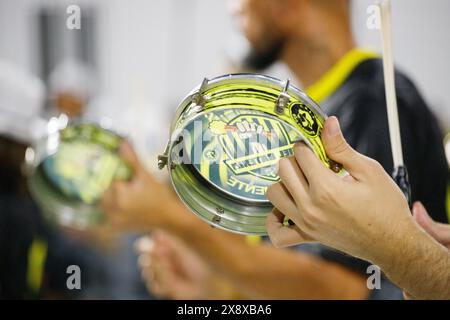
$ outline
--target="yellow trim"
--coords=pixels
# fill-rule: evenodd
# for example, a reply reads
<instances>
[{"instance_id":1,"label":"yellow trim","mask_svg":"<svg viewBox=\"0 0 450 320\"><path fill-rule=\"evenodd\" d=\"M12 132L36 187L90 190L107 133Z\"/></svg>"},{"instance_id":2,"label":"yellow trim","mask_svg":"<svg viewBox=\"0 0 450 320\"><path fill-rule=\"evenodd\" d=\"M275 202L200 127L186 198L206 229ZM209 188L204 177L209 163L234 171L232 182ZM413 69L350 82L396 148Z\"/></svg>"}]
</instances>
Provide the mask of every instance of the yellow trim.
<instances>
[{"instance_id":1,"label":"yellow trim","mask_svg":"<svg viewBox=\"0 0 450 320\"><path fill-rule=\"evenodd\" d=\"M323 101L338 89L347 78L357 65L366 60L380 57L377 53L371 51L359 49L353 49L345 55L328 71L316 82L305 90L310 97L318 103Z\"/></svg>"},{"instance_id":2,"label":"yellow trim","mask_svg":"<svg viewBox=\"0 0 450 320\"><path fill-rule=\"evenodd\" d=\"M41 287L44 272L46 256L47 256L47 243L39 238L35 238L32 243L28 251L27 281L29 287L33 292L38 293Z\"/></svg>"}]
</instances>

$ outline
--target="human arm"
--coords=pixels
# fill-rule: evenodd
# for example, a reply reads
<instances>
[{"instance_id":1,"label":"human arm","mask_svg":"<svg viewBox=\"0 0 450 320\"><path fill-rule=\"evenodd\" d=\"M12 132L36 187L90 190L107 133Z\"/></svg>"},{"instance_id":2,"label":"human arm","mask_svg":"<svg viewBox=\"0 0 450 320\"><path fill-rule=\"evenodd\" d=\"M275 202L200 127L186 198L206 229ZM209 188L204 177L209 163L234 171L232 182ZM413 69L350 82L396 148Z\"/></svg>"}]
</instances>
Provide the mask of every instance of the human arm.
<instances>
[{"instance_id":1,"label":"human arm","mask_svg":"<svg viewBox=\"0 0 450 320\"><path fill-rule=\"evenodd\" d=\"M295 146L295 157L280 160L279 173L282 183L278 183L269 188L268 196L277 209L268 217L267 226L272 241L279 247L314 240L380 266L390 280L417 298L450 298L450 253L416 225L411 215L406 201L400 190L377 162L354 151L345 141L336 118L331 117L326 122L322 137L327 154L334 160L343 164L350 175L343 177L338 176L326 168L306 145L300 144ZM280 212L292 220L296 226L284 226Z\"/></svg>"},{"instance_id":2,"label":"human arm","mask_svg":"<svg viewBox=\"0 0 450 320\"><path fill-rule=\"evenodd\" d=\"M107 216L107 223L117 228L150 232L155 229L164 229L180 239L197 253L215 272L220 274L247 296L271 299L365 299L368 293L364 277L340 265L305 254L288 250L279 250L268 244L254 246L247 243L244 237L213 228L192 214L178 199L169 187L157 181L144 170L128 145L121 153L134 168L134 178L128 182L116 182L104 196L102 205Z\"/></svg>"},{"instance_id":3,"label":"human arm","mask_svg":"<svg viewBox=\"0 0 450 320\"><path fill-rule=\"evenodd\" d=\"M437 241L448 249L450 250L450 225L437 222L432 219L429 215L427 211L421 202L415 202L412 209L414 219L418 225ZM415 298L410 294L405 292L405 297L409 299Z\"/></svg>"}]
</instances>

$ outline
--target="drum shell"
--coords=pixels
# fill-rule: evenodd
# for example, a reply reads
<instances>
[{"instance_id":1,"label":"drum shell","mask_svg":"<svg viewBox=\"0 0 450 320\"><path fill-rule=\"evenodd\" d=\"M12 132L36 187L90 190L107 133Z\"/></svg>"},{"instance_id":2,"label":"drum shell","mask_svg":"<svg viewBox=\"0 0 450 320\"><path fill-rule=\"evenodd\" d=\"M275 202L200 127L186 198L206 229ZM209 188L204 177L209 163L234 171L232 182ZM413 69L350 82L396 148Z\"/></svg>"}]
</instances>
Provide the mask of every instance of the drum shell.
<instances>
[{"instance_id":1,"label":"drum shell","mask_svg":"<svg viewBox=\"0 0 450 320\"><path fill-rule=\"evenodd\" d=\"M45 137L36 142L33 146L27 149L25 160L28 184L31 195L38 205L47 221L65 227L78 230L85 230L100 223L103 218L103 213L96 203L88 204L76 198L70 197L66 195L54 185L53 185L44 171L43 164L46 159L56 154L60 147L62 142L61 134L66 128L81 126L91 126L105 132L112 136L117 137L117 141L121 141L122 137L107 129L103 128L97 124L90 124L77 121L67 122L53 117L54 126Z\"/></svg>"},{"instance_id":2,"label":"drum shell","mask_svg":"<svg viewBox=\"0 0 450 320\"><path fill-rule=\"evenodd\" d=\"M208 93L218 86L244 84L250 87L257 85L262 85L279 94L282 93L284 84L279 80L267 76L243 74L218 77L207 82L207 86L203 85L195 89L181 102L171 126L171 137L166 150L169 171L172 183L181 200L198 216L213 226L233 232L250 235L266 235L265 222L266 217L273 208L267 199L258 203L245 201L217 189L196 173L194 169L187 164L177 162L177 156L173 151L180 137L180 132L200 114L213 110L215 108L208 108ZM326 115L314 101L301 91L289 85L286 92L291 102L299 101L308 106L314 113L320 126L319 132L326 117ZM299 127L288 111L281 114L275 113L275 102L272 108L266 108L263 112L276 117L292 127ZM318 153L305 137L305 140L327 166L328 160L320 141L320 131L315 139L320 148ZM206 101L201 107L197 104L199 97L203 96Z\"/></svg>"}]
</instances>

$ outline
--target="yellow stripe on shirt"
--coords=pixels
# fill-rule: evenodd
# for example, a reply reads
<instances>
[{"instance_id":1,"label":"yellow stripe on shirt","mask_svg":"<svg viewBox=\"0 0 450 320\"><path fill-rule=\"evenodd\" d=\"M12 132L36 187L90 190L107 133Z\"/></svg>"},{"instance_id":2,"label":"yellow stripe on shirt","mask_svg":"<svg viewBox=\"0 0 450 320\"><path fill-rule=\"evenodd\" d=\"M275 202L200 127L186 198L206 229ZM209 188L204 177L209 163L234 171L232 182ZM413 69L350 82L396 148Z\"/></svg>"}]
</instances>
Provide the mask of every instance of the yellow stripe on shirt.
<instances>
[{"instance_id":1,"label":"yellow stripe on shirt","mask_svg":"<svg viewBox=\"0 0 450 320\"><path fill-rule=\"evenodd\" d=\"M379 58L377 53L367 50L355 48L350 51L346 54L329 70L316 82L305 90L310 97L318 103L320 103L333 94L343 83L354 69L362 62L369 59Z\"/></svg>"}]
</instances>

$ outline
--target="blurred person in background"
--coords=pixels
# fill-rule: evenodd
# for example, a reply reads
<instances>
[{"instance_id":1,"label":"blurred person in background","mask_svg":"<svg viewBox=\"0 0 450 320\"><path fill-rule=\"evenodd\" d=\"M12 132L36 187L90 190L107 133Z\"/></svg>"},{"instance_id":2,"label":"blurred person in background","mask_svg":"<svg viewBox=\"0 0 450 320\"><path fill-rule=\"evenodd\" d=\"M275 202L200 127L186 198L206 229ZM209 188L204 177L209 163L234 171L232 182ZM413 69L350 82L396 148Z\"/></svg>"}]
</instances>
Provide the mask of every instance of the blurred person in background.
<instances>
[{"instance_id":1,"label":"blurred person in background","mask_svg":"<svg viewBox=\"0 0 450 320\"><path fill-rule=\"evenodd\" d=\"M45 220L29 193L24 163L26 149L47 134L47 121L42 117L46 94L45 87L41 80L8 62L0 60L0 248L0 298L5 299L65 298L76 299L94 298L98 299L111 298L149 298L141 281L135 263L136 256L122 243L111 249L99 243L101 239L92 233L74 232L66 228L58 228ZM72 265L80 266L82 274L82 290L69 290L66 283L68 277L67 268Z\"/></svg>"},{"instance_id":2,"label":"blurred person in background","mask_svg":"<svg viewBox=\"0 0 450 320\"><path fill-rule=\"evenodd\" d=\"M24 162L27 147L33 144L46 135L47 122L42 116L46 94L45 87L41 80L27 73L18 67L5 61L0 61L0 202L0 297L10 299L26 299L42 297L77 297L77 292L70 292L66 286L66 267L72 264L76 264L82 267L86 266L86 257L84 248L75 244L53 227L48 226L42 217L39 210L29 194Z\"/></svg>"},{"instance_id":3,"label":"blurred person in background","mask_svg":"<svg viewBox=\"0 0 450 320\"><path fill-rule=\"evenodd\" d=\"M88 67L83 63L74 58L65 58L55 67L49 76L49 98L51 102L52 112L57 114L64 113L70 117L79 117L86 112L86 108L92 95L92 93L95 89L94 78Z\"/></svg>"},{"instance_id":4,"label":"blurred person in background","mask_svg":"<svg viewBox=\"0 0 450 320\"><path fill-rule=\"evenodd\" d=\"M133 181L116 183L103 198L103 207L108 214L110 224L126 230L132 229L146 232L161 228L176 237L156 240L152 250L168 254L153 254L143 273L164 296L181 298L170 289L178 279L190 279L189 284L203 292L206 299L211 289L204 289L211 275L208 271L199 276L189 265L177 263L189 255L202 262L202 270L212 270L213 274L228 281L240 295L253 298L320 299L332 299L401 298L401 292L383 277L381 290L369 290L366 285L368 263L348 256L318 244L302 245L293 250L278 250L265 243L254 245L243 237L212 228L190 213L167 186L158 182L144 170L131 148L125 144L122 155L136 168ZM313 99L319 103L327 114L339 116L345 138L356 150L379 161L388 173L393 169L385 102L382 62L375 53L362 50L355 47L350 24L350 0L241 0L236 7L236 16L252 48L245 60L245 69L260 70L279 60L285 63ZM446 223L445 200L448 173L443 150L441 133L435 120L414 85L404 74L397 72L396 77L400 123L406 163L409 170L412 189L412 199L423 201L433 219ZM176 244L179 240L189 247L191 251ZM231 298L226 290L223 297Z\"/></svg>"},{"instance_id":5,"label":"blurred person in background","mask_svg":"<svg viewBox=\"0 0 450 320\"><path fill-rule=\"evenodd\" d=\"M41 117L45 98L45 87L41 80L27 73L16 66L4 61L0 61L0 174L1 178L0 185L0 297L11 299L36 298L43 294L43 288L48 289L58 296L61 296L61 287L56 289L61 281L55 281L58 273L52 273L50 278L46 268L53 268L57 259L46 265L54 256L54 250L48 248L52 231L46 227L39 210L29 195L24 165L26 148L36 142L46 134L46 121ZM50 281L52 285L46 286Z\"/></svg>"},{"instance_id":6,"label":"blurred person in background","mask_svg":"<svg viewBox=\"0 0 450 320\"><path fill-rule=\"evenodd\" d=\"M16 66L4 61L0 61L0 199L0 298L23 298L32 296L35 285L40 286L41 266L36 266L33 284L27 283L27 253L40 229L40 218L27 193L27 186L22 167L25 151L30 141L38 138L40 134L45 134L45 121L39 118L45 95L45 87L39 79L29 75Z\"/></svg>"}]
</instances>

